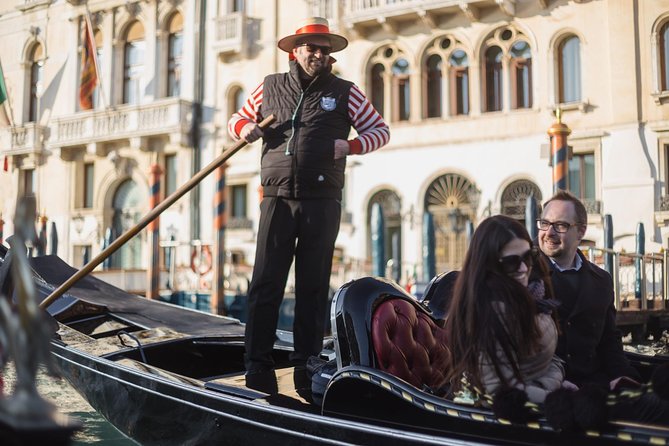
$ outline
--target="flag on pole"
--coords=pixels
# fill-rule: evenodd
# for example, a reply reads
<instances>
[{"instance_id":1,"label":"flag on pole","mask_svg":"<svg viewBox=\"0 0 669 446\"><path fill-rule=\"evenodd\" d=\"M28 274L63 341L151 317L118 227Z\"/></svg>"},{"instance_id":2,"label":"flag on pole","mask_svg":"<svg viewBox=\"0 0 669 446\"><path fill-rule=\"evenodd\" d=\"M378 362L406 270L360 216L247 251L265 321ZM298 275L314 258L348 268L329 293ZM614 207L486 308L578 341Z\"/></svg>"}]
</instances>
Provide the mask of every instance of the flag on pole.
<instances>
[{"instance_id":1,"label":"flag on pole","mask_svg":"<svg viewBox=\"0 0 669 446\"><path fill-rule=\"evenodd\" d=\"M98 83L95 43L93 37L92 27L88 16L85 16L84 31L84 37L81 58L81 72L79 92L79 101L81 109L88 110L93 108L93 93Z\"/></svg>"},{"instance_id":2,"label":"flag on pole","mask_svg":"<svg viewBox=\"0 0 669 446\"><path fill-rule=\"evenodd\" d=\"M0 126L8 126L12 125L11 115L7 113L8 97L6 85L4 78L4 74L2 70L2 66L0 64Z\"/></svg>"}]
</instances>

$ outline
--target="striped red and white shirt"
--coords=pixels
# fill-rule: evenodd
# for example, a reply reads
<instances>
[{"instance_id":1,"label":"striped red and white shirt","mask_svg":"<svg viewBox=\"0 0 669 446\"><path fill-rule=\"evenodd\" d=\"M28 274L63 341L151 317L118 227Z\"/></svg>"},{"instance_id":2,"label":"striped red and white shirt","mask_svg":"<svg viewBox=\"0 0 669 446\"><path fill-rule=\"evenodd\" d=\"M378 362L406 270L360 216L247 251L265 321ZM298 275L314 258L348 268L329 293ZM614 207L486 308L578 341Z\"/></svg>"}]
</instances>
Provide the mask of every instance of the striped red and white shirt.
<instances>
[{"instance_id":1,"label":"striped red and white shirt","mask_svg":"<svg viewBox=\"0 0 669 446\"><path fill-rule=\"evenodd\" d=\"M349 95L348 108L348 114L358 135L349 141L349 154L365 154L376 150L388 143L390 136L389 128L381 116L375 109L361 90L356 85L352 85ZM239 139L239 133L246 124L257 122L258 114L263 98L263 84L261 83L252 93L240 110L233 114L228 123L228 132L235 140Z\"/></svg>"}]
</instances>

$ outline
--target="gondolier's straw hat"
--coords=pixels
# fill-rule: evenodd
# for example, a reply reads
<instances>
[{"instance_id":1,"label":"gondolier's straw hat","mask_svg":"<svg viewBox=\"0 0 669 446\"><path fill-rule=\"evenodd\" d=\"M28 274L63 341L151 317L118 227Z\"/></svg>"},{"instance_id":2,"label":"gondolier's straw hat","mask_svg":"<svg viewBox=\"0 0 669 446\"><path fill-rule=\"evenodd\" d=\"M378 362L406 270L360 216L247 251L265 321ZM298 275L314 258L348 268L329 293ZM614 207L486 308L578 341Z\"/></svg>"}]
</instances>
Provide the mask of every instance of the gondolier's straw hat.
<instances>
[{"instance_id":1,"label":"gondolier's straw hat","mask_svg":"<svg viewBox=\"0 0 669 446\"><path fill-rule=\"evenodd\" d=\"M299 43L308 43L308 36L323 36L329 38L332 52L342 51L348 44L347 39L342 36L332 33L330 33L328 20L320 17L313 17L308 19L301 27L296 30L295 34L280 39L278 43L278 47L283 50L290 53Z\"/></svg>"}]
</instances>

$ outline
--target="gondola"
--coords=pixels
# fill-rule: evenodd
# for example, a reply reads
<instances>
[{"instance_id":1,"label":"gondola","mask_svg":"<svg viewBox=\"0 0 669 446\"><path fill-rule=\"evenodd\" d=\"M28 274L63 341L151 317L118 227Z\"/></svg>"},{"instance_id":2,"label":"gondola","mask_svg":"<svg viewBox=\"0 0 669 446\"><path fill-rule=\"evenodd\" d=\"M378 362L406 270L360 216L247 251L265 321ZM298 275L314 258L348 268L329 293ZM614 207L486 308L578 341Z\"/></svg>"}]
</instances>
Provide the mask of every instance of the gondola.
<instances>
[{"instance_id":1,"label":"gondola","mask_svg":"<svg viewBox=\"0 0 669 446\"><path fill-rule=\"evenodd\" d=\"M372 338L382 307L389 316L407 320L410 324L400 328L401 322L381 320L380 324L393 329L384 342L392 344L402 330L425 330L435 324L429 311L392 282L370 277L349 282L338 290L332 302L332 336L326 339L321 357L336 365L330 374L317 375L325 379L324 392L316 398L313 381L305 367L293 367L289 361L292 339L289 332L279 331L273 353L277 368L267 381L254 382L243 374L244 325L235 319L205 313L132 295L88 275L47 308L56 323L51 349L62 374L92 407L123 433L143 445L281 444L458 445L470 444L553 445L668 444L669 428L613 420L605 428L583 432L556 432L541 416L520 424L497 418L489 409L457 404L439 396L393 369L393 364L384 363ZM76 271L56 256L31 258L33 275L41 300ZM638 358L637 362L647 375L660 359ZM415 371L425 364L394 364ZM438 342L427 332L427 342Z\"/></svg>"}]
</instances>

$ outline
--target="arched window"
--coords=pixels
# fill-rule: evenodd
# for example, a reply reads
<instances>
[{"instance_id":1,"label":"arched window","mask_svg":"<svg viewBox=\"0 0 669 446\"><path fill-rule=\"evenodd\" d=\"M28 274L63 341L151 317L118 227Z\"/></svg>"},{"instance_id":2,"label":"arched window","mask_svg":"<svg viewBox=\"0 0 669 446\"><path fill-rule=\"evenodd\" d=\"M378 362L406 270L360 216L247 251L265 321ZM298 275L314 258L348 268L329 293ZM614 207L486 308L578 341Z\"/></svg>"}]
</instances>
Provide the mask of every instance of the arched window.
<instances>
[{"instance_id":1,"label":"arched window","mask_svg":"<svg viewBox=\"0 0 669 446\"><path fill-rule=\"evenodd\" d=\"M469 71L467 54L462 49L456 49L451 55L449 59L450 108L451 115L469 115Z\"/></svg>"},{"instance_id":2,"label":"arched window","mask_svg":"<svg viewBox=\"0 0 669 446\"><path fill-rule=\"evenodd\" d=\"M442 117L442 64L443 66L441 55L433 54L427 58L425 68L426 78L426 92L427 114L427 118Z\"/></svg>"},{"instance_id":3,"label":"arched window","mask_svg":"<svg viewBox=\"0 0 669 446\"><path fill-rule=\"evenodd\" d=\"M502 111L502 49L496 46L494 46L487 49L485 53L485 104L486 106L485 111Z\"/></svg>"},{"instance_id":4,"label":"arched window","mask_svg":"<svg viewBox=\"0 0 669 446\"><path fill-rule=\"evenodd\" d=\"M532 108L532 77L531 52L529 44L524 41L518 41L513 44L510 52L511 56L510 69L512 94L511 96L513 109Z\"/></svg>"},{"instance_id":5,"label":"arched window","mask_svg":"<svg viewBox=\"0 0 669 446\"><path fill-rule=\"evenodd\" d=\"M30 92L29 111L28 122L38 122L41 113L40 106L40 98L43 92L43 86L42 82L43 78L43 51L42 46L38 44L33 50L30 59Z\"/></svg>"},{"instance_id":6,"label":"arched window","mask_svg":"<svg viewBox=\"0 0 669 446\"><path fill-rule=\"evenodd\" d=\"M371 72L371 87L370 100L375 109L383 116L385 104L384 97L385 95L384 78L385 67L380 63L373 66Z\"/></svg>"},{"instance_id":7,"label":"arched window","mask_svg":"<svg viewBox=\"0 0 669 446\"><path fill-rule=\"evenodd\" d=\"M397 46L391 44L379 48L371 57L368 64L368 83L369 87L368 92L371 103L381 115L388 119L388 113L392 121L405 121L409 119L411 106L410 93L410 79L412 68L409 60Z\"/></svg>"},{"instance_id":8,"label":"arched window","mask_svg":"<svg viewBox=\"0 0 669 446\"><path fill-rule=\"evenodd\" d=\"M180 13L175 13L171 19L169 24L168 51L167 96L172 97L179 96L181 89L182 56L183 48L183 19Z\"/></svg>"},{"instance_id":9,"label":"arched window","mask_svg":"<svg viewBox=\"0 0 669 446\"><path fill-rule=\"evenodd\" d=\"M669 90L669 21L661 27L659 35L660 61L660 86L662 91L666 91Z\"/></svg>"},{"instance_id":10,"label":"arched window","mask_svg":"<svg viewBox=\"0 0 669 446\"><path fill-rule=\"evenodd\" d=\"M407 60L403 58L399 58L394 62L392 66L394 97L395 120L400 121L407 121L410 117L410 75L409 64Z\"/></svg>"},{"instance_id":11,"label":"arched window","mask_svg":"<svg viewBox=\"0 0 669 446\"><path fill-rule=\"evenodd\" d=\"M531 108L533 100L532 85L532 52L528 37L523 32L512 25L508 25L496 29L490 33L484 42L482 52L482 88L483 92L482 109L487 112L518 109ZM504 90L508 87L508 91Z\"/></svg>"},{"instance_id":12,"label":"arched window","mask_svg":"<svg viewBox=\"0 0 669 446\"><path fill-rule=\"evenodd\" d=\"M540 190L536 184L528 180L516 180L507 186L502 193L501 204L501 213L525 223L525 218L527 201L530 195L535 202L538 216L540 215L541 209L542 195Z\"/></svg>"},{"instance_id":13,"label":"arched window","mask_svg":"<svg viewBox=\"0 0 669 446\"><path fill-rule=\"evenodd\" d=\"M246 99L246 95L242 87L235 87L230 90L228 98L228 114L231 115L242 108Z\"/></svg>"},{"instance_id":14,"label":"arched window","mask_svg":"<svg viewBox=\"0 0 669 446\"><path fill-rule=\"evenodd\" d=\"M558 46L557 56L558 68L558 99L560 103L564 103L577 102L581 100L581 73L580 50L580 41L578 37L574 36L569 36L561 41Z\"/></svg>"},{"instance_id":15,"label":"arched window","mask_svg":"<svg viewBox=\"0 0 669 446\"><path fill-rule=\"evenodd\" d=\"M141 78L144 70L144 58L145 50L144 29L140 22L136 21L129 27L124 48L123 88L123 103L128 104L138 104L140 101Z\"/></svg>"}]
</instances>

